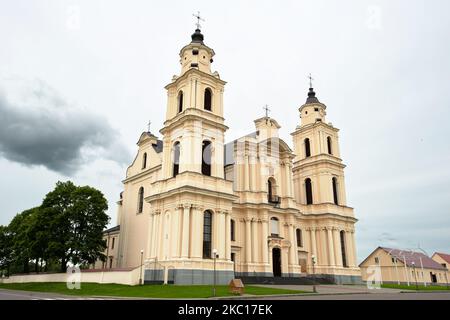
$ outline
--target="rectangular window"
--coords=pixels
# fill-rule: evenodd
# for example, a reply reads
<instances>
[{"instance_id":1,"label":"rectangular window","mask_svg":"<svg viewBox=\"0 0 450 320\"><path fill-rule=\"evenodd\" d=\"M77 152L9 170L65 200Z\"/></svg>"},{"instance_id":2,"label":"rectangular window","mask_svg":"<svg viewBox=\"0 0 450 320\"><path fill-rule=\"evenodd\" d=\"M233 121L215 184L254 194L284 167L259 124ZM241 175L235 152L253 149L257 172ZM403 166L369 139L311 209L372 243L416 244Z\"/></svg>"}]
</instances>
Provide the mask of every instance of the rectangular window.
<instances>
[{"instance_id":1,"label":"rectangular window","mask_svg":"<svg viewBox=\"0 0 450 320\"><path fill-rule=\"evenodd\" d=\"M114 249L115 242L115 238L112 238L111 250L112 249Z\"/></svg>"},{"instance_id":2,"label":"rectangular window","mask_svg":"<svg viewBox=\"0 0 450 320\"><path fill-rule=\"evenodd\" d=\"M377 257L375 257L375 263L378 264L379 264L379 258Z\"/></svg>"}]
</instances>

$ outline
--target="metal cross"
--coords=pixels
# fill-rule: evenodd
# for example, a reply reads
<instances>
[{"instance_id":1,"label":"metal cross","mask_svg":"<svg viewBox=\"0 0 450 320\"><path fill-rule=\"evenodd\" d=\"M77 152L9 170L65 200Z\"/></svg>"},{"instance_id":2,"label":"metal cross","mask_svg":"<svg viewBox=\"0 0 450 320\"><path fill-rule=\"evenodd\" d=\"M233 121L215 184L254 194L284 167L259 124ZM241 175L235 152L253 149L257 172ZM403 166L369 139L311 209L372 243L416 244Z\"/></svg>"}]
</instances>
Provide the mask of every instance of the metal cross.
<instances>
[{"instance_id":1,"label":"metal cross","mask_svg":"<svg viewBox=\"0 0 450 320\"><path fill-rule=\"evenodd\" d=\"M268 115L271 110L269 109L267 103L263 108L265 111L266 118L268 118Z\"/></svg>"},{"instance_id":2,"label":"metal cross","mask_svg":"<svg viewBox=\"0 0 450 320\"><path fill-rule=\"evenodd\" d=\"M149 121L147 125L148 132L150 132L151 121Z\"/></svg>"},{"instance_id":3,"label":"metal cross","mask_svg":"<svg viewBox=\"0 0 450 320\"><path fill-rule=\"evenodd\" d=\"M202 17L201 19L200 13L198 10L197 14L193 14L194 17L197 18L197 24L196 22L197 29L200 29L201 28L200 21L205 21Z\"/></svg>"},{"instance_id":4,"label":"metal cross","mask_svg":"<svg viewBox=\"0 0 450 320\"><path fill-rule=\"evenodd\" d=\"M312 80L314 80L311 75L311 72L308 77L309 78L310 88L312 88Z\"/></svg>"}]
</instances>

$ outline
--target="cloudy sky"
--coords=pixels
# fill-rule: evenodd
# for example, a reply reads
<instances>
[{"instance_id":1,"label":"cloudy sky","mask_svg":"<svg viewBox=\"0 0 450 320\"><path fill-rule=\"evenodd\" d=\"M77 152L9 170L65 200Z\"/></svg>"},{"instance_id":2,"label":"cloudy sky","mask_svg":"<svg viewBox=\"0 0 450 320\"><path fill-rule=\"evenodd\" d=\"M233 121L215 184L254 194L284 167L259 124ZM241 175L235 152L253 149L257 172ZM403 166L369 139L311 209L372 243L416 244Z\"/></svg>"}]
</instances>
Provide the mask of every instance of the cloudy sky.
<instances>
[{"instance_id":1,"label":"cloudy sky","mask_svg":"<svg viewBox=\"0 0 450 320\"><path fill-rule=\"evenodd\" d=\"M312 72L318 98L327 105L328 120L340 129L341 152L346 168L347 198L359 221L356 228L359 262L378 245L406 248L420 247L430 254L434 251L450 251L450 54L450 3L446 1L362 1L195 1L195 7L188 1L63 0L0 0L0 220L0 224L7 224L16 213L38 204L58 180L70 179L80 185L88 184L102 190L109 201L111 224L115 223L115 206L127 166L134 158L137 139L150 119L154 133L162 127L166 104L166 93L163 88L179 70L178 50L189 42L194 28L193 13L199 10L206 21L202 23L205 42L216 51L213 67L227 83L225 97L225 117L230 129L225 136L229 141L253 130L253 120L263 115L262 105L268 104L272 110L271 116L282 125L281 136L292 146L290 134L299 122L297 109L305 100L308 86L307 75Z\"/></svg>"}]
</instances>

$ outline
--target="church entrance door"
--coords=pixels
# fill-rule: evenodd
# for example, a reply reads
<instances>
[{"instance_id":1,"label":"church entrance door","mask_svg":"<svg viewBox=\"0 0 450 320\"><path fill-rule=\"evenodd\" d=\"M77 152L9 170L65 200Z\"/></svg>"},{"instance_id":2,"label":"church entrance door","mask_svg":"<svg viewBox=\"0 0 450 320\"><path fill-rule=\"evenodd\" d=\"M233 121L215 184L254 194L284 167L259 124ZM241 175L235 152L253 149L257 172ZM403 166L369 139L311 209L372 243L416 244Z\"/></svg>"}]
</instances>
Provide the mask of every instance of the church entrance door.
<instances>
[{"instance_id":1,"label":"church entrance door","mask_svg":"<svg viewBox=\"0 0 450 320\"><path fill-rule=\"evenodd\" d=\"M272 254L273 272L273 276L276 277L281 277L281 250L278 248L273 248L272 250Z\"/></svg>"}]
</instances>

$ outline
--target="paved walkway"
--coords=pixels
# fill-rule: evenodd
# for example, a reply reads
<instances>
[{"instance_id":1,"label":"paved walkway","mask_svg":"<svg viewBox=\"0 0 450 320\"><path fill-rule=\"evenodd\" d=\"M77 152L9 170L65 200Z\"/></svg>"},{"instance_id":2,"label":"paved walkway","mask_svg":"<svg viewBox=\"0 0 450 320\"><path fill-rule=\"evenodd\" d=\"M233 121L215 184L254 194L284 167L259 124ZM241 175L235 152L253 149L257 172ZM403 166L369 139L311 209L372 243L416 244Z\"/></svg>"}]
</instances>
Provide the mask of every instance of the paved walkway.
<instances>
[{"instance_id":1,"label":"paved walkway","mask_svg":"<svg viewBox=\"0 0 450 320\"><path fill-rule=\"evenodd\" d=\"M399 293L406 290L394 289L383 288L377 289L370 289L363 285L316 285L316 289L319 294L351 294L374 293ZM313 292L313 285L277 285L257 285L260 286L272 288L287 289L307 291Z\"/></svg>"}]
</instances>

